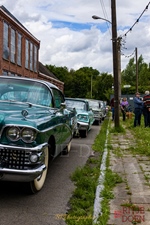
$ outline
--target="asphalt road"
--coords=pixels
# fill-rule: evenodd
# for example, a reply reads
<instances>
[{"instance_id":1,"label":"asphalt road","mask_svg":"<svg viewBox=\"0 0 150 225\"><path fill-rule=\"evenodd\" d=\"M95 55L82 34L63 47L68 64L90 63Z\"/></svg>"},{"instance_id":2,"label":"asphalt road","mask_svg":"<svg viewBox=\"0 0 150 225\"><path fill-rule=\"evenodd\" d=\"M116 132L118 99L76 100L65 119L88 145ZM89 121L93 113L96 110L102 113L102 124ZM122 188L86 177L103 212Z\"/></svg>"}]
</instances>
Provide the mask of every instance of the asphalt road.
<instances>
[{"instance_id":1,"label":"asphalt road","mask_svg":"<svg viewBox=\"0 0 150 225\"><path fill-rule=\"evenodd\" d=\"M92 151L91 146L93 143L96 136L99 132L101 126L94 125L88 134L87 138L74 138L72 142L72 146L69 155L65 156L60 156L55 159L49 168L49 170L46 182L42 190L38 194L32 195L27 195L24 190L24 186L23 183L0 182L0 225L61 225L65 225L64 218L65 214L69 208L68 203L74 189L74 185L70 179L70 176L75 169L80 166L83 166L88 158Z\"/></svg>"}]
</instances>

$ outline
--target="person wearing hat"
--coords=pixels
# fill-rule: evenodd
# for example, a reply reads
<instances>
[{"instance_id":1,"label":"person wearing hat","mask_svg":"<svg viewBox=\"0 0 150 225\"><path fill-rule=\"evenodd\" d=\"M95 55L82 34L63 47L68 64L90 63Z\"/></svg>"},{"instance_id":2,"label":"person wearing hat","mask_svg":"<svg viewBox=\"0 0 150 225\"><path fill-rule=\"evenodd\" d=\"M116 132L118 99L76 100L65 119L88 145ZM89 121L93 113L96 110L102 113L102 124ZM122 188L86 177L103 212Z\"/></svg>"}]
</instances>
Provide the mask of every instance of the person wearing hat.
<instances>
[{"instance_id":1,"label":"person wearing hat","mask_svg":"<svg viewBox=\"0 0 150 225\"><path fill-rule=\"evenodd\" d=\"M141 124L141 118L143 106L143 102L140 98L140 93L138 92L136 92L133 102L134 102L134 112L135 116L134 121L134 127L142 125Z\"/></svg>"}]
</instances>

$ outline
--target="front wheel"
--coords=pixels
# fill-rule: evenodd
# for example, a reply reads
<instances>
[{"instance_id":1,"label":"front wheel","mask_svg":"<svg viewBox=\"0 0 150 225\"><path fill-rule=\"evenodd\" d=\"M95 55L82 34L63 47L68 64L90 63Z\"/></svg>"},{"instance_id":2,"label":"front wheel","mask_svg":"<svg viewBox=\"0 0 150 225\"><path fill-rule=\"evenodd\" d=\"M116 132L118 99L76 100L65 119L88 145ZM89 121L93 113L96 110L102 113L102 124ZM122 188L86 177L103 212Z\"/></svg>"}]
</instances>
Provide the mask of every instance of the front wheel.
<instances>
[{"instance_id":1,"label":"front wheel","mask_svg":"<svg viewBox=\"0 0 150 225\"><path fill-rule=\"evenodd\" d=\"M79 131L81 139L82 138L86 138L87 137L87 133L88 133L87 129L85 130L81 130Z\"/></svg>"},{"instance_id":2,"label":"front wheel","mask_svg":"<svg viewBox=\"0 0 150 225\"><path fill-rule=\"evenodd\" d=\"M70 152L71 148L71 140L63 151L62 154L65 155L66 155Z\"/></svg>"},{"instance_id":3,"label":"front wheel","mask_svg":"<svg viewBox=\"0 0 150 225\"><path fill-rule=\"evenodd\" d=\"M41 190L45 182L47 174L49 161L49 151L47 146L44 151L45 158L44 163L46 167L46 168L41 175L29 183L30 192L33 194L34 194Z\"/></svg>"}]
</instances>

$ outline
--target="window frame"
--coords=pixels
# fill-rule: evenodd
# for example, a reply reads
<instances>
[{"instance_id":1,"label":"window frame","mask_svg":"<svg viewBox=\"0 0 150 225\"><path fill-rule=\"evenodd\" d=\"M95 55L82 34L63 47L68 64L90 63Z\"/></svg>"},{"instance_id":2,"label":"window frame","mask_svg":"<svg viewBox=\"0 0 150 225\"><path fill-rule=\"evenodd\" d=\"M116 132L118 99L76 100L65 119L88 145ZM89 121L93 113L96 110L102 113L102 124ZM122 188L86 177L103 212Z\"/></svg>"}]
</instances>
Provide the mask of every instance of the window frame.
<instances>
[{"instance_id":1,"label":"window frame","mask_svg":"<svg viewBox=\"0 0 150 225\"><path fill-rule=\"evenodd\" d=\"M10 55L9 42L9 24L4 21L3 24L3 58L7 60L9 60Z\"/></svg>"},{"instance_id":2,"label":"window frame","mask_svg":"<svg viewBox=\"0 0 150 225\"><path fill-rule=\"evenodd\" d=\"M10 61L13 63L17 62L16 61L16 31L12 28L11 27L11 31L10 46Z\"/></svg>"}]
</instances>

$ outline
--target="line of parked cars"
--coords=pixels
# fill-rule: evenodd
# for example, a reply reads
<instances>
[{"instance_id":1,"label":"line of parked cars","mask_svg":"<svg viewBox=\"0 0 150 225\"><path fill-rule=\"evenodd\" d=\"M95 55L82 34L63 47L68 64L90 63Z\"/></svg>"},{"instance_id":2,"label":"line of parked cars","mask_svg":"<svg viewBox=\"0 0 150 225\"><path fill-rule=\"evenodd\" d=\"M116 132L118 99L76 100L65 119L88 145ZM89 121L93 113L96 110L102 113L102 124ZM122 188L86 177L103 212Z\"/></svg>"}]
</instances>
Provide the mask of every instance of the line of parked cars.
<instances>
[{"instance_id":1,"label":"line of parked cars","mask_svg":"<svg viewBox=\"0 0 150 225\"><path fill-rule=\"evenodd\" d=\"M11 181L24 182L31 193L35 193L41 190L45 182L49 164L52 161L60 154L66 154L70 151L72 138L76 135L80 135L82 137L86 137L94 122L98 124L105 118L106 114L104 111L102 102L95 100L81 99L65 98L62 92L54 85L48 82L41 80L31 79L20 77L0 76L0 181Z\"/></svg>"},{"instance_id":2,"label":"line of parked cars","mask_svg":"<svg viewBox=\"0 0 150 225\"><path fill-rule=\"evenodd\" d=\"M87 137L88 132L91 128L94 122L94 115L92 109L90 107L88 100L84 99L74 98L65 98L65 100L66 106L68 110L71 110L75 109L76 111L77 124L77 128L74 134L75 135L80 135L82 137Z\"/></svg>"},{"instance_id":3,"label":"line of parked cars","mask_svg":"<svg viewBox=\"0 0 150 225\"><path fill-rule=\"evenodd\" d=\"M106 116L107 112L106 111L105 103L103 101L91 99L73 98L67 98L66 96L65 100L66 106L68 110L72 109L71 110L75 109L76 111L77 124L76 128L77 128L75 132L74 131L74 135L80 135L80 137L87 137L88 132L91 128L93 124L95 124L99 125Z\"/></svg>"}]
</instances>

